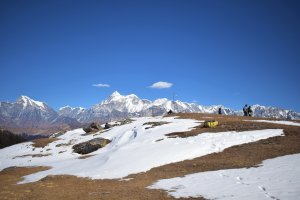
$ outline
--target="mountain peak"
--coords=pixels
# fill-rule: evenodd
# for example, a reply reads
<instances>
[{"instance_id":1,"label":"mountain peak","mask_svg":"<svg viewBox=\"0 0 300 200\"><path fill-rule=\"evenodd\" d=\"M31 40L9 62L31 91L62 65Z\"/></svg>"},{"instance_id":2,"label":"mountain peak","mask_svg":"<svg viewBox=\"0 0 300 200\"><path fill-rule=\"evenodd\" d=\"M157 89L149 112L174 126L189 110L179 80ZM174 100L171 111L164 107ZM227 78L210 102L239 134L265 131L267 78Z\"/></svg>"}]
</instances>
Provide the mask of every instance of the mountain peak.
<instances>
[{"instance_id":1,"label":"mountain peak","mask_svg":"<svg viewBox=\"0 0 300 200\"><path fill-rule=\"evenodd\" d=\"M44 102L36 101L27 96L23 95L22 95L17 99L17 103L21 103L24 107L31 106L39 107L40 108L45 109L45 104L43 103Z\"/></svg>"},{"instance_id":2,"label":"mountain peak","mask_svg":"<svg viewBox=\"0 0 300 200\"><path fill-rule=\"evenodd\" d=\"M110 95L111 97L122 96L118 91L115 91Z\"/></svg>"},{"instance_id":3,"label":"mountain peak","mask_svg":"<svg viewBox=\"0 0 300 200\"><path fill-rule=\"evenodd\" d=\"M32 101L32 99L27 96L23 95L21 95L17 100L17 102L24 101L22 102L28 101Z\"/></svg>"}]
</instances>

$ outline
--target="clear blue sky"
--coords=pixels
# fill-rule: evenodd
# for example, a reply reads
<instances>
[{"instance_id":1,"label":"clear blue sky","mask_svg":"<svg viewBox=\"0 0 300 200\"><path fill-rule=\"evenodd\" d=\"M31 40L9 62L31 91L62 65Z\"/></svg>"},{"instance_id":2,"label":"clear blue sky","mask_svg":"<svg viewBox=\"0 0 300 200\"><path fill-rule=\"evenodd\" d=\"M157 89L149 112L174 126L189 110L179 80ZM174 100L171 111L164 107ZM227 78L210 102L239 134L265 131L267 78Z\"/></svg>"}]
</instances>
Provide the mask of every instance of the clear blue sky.
<instances>
[{"instance_id":1,"label":"clear blue sky","mask_svg":"<svg viewBox=\"0 0 300 200\"><path fill-rule=\"evenodd\" d=\"M40 1L32 1L0 0L0 101L14 101L21 95L26 95L36 100L44 101L56 109L65 105L89 107L99 102L117 89L122 95L134 93L142 98L153 99L165 97L171 99L173 91L177 93L176 99L189 102L196 101L202 105L222 104L238 110L246 103L280 107L300 111L300 1L279 0L252 0L247 1L207 0L162 0L116 1L112 0L66 1L62 0ZM155 89L148 87L159 80L174 84L170 89ZM107 84L111 87L94 87L93 84Z\"/></svg>"}]
</instances>

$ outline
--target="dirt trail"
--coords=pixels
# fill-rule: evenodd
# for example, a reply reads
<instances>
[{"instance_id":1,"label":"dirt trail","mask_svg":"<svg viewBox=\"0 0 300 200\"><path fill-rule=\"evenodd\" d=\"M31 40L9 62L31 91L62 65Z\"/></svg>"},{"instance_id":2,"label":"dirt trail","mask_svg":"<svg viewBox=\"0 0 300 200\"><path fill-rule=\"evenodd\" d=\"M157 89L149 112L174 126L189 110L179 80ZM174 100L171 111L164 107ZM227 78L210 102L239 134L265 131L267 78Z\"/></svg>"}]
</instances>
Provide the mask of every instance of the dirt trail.
<instances>
[{"instance_id":1,"label":"dirt trail","mask_svg":"<svg viewBox=\"0 0 300 200\"><path fill-rule=\"evenodd\" d=\"M119 199L129 200L142 199L151 199L155 200L166 199L174 199L165 192L160 190L150 190L145 188L160 179L177 177L193 173L213 170L237 168L248 167L254 166L267 159L290 154L300 153L300 127L267 123L247 122L242 120L254 119L255 118L212 115L202 114L179 114L183 118L190 118L200 120L215 119L219 121L220 125L212 129L207 129L199 127L189 132L169 134L175 137L187 137L196 135L204 132L239 131L280 128L285 130L285 137L276 137L252 143L236 146L226 149L220 153L216 153L194 159L171 164L151 169L145 173L131 175L126 178L134 178L129 180L93 180L71 176L49 176L38 182L20 185L15 185L23 176L37 171L44 170L47 168L10 168L0 172L0 199L67 199Z\"/></svg>"}]
</instances>

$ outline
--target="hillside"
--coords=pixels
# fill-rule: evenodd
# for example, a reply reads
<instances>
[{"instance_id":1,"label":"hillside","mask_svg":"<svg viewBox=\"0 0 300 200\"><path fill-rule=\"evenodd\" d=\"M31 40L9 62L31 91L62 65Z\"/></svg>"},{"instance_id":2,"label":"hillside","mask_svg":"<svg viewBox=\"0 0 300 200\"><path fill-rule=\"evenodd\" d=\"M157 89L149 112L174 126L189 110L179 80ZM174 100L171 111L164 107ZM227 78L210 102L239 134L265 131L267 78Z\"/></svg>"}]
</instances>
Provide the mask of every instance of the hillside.
<instances>
[{"instance_id":1,"label":"hillside","mask_svg":"<svg viewBox=\"0 0 300 200\"><path fill-rule=\"evenodd\" d=\"M5 148L5 147L20 143L26 141L26 139L20 135L15 135L15 134L11 132L6 130L0 129L0 149Z\"/></svg>"},{"instance_id":2,"label":"hillside","mask_svg":"<svg viewBox=\"0 0 300 200\"><path fill-rule=\"evenodd\" d=\"M186 191L190 188L189 181L171 179L188 175L192 177L196 173L223 170L219 175L230 176L226 169L245 169L263 163L270 172L270 164L274 157L280 160L274 160L276 164L285 162L286 167L290 169L287 173L291 173L294 178L286 177L276 185L266 182L247 182L248 177L238 171L233 173L234 188L245 187L254 188L246 199L254 199L255 195L263 199L268 199L272 197L279 199L283 198L294 199L299 195L299 190L293 186L299 185L300 175L295 166L288 157L281 157L294 154L293 160L298 161L300 150L300 123L296 121L277 121L270 119L266 119L232 116L224 116L209 114L177 114L178 118L174 116L158 117L136 118L130 123L113 127L108 130L87 134L81 129L70 131L56 138L37 140L32 143L24 143L0 150L1 171L0 176L0 199L7 199L146 199L173 199L173 196L203 199L218 198L221 192L216 188L209 190L214 194L197 193L198 190ZM76 144L100 137L111 141L107 146L86 155L74 153L72 147ZM203 120L216 119L220 124L215 128L202 128ZM284 173L277 169L272 171L278 176ZM162 179L170 180L171 184L167 182L161 183ZM199 179L193 179L193 184L197 185ZM232 193L234 197L239 198L238 194ZM265 163L266 159L272 159ZM284 191L279 190L284 187ZM256 173L251 175L255 177ZM213 179L204 179L208 181Z\"/></svg>"}]
</instances>

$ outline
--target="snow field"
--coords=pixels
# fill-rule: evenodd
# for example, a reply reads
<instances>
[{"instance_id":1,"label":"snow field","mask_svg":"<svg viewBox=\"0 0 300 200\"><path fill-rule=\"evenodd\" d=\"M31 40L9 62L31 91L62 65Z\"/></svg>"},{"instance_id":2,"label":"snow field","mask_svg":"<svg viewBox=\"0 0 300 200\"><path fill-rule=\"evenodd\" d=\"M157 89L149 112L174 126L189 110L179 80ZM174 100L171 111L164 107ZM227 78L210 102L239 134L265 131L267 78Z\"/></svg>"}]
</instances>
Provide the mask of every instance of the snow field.
<instances>
[{"instance_id":1,"label":"snow field","mask_svg":"<svg viewBox=\"0 0 300 200\"><path fill-rule=\"evenodd\" d=\"M207 199L233 200L266 199L282 199L297 200L300 196L300 168L298 167L300 164L300 154L295 154L266 160L258 167L214 171L191 174L184 177L160 180L147 188L154 189L162 189L167 191L168 193L176 198L200 197L201 196Z\"/></svg>"},{"instance_id":2,"label":"snow field","mask_svg":"<svg viewBox=\"0 0 300 200\"><path fill-rule=\"evenodd\" d=\"M0 151L0 170L12 166L49 166L51 169L26 176L21 183L25 183L37 181L49 175L72 175L80 177L88 177L92 179L121 179L129 175L147 171L152 168L172 163L203 156L211 153L220 152L229 147L272 137L284 135L283 130L277 129L237 132L203 133L196 136L185 138L169 138L165 135L169 133L176 132L189 131L194 127L199 125L199 121L188 119L177 119L173 117L164 118L160 117L144 117L135 119L132 123L114 127L108 131L100 134L85 135L85 132L81 129L70 131L59 137L60 140L52 142L47 146L43 148L33 148L31 143L24 143L5 148ZM113 141L105 147L89 154L94 156L83 159L77 159L83 155L73 153L72 146L79 143L98 137L109 139ZM170 123L147 129L144 123L149 122L163 122L161 121ZM34 157L30 156L18 157L27 154L43 154L43 157Z\"/></svg>"}]
</instances>

